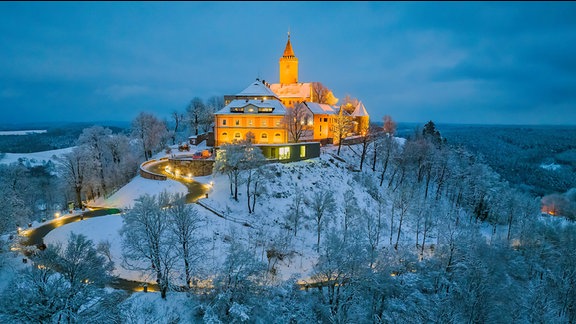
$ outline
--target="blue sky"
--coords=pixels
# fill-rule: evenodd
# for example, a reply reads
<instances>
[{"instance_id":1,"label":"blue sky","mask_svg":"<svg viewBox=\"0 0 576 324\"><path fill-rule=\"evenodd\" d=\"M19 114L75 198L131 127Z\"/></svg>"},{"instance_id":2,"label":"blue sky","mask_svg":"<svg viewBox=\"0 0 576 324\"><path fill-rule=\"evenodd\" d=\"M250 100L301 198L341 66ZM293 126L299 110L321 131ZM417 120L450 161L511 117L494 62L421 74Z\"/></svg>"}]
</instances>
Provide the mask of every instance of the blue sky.
<instances>
[{"instance_id":1,"label":"blue sky","mask_svg":"<svg viewBox=\"0 0 576 324\"><path fill-rule=\"evenodd\" d=\"M1 2L0 10L0 123L56 121L130 121L142 110L166 119L173 110L183 111L193 96L204 98L240 92L258 77L272 83L278 81L278 62L286 42L286 32L290 28L294 51L299 60L299 78L301 82L321 81L341 99L348 95L362 100L374 121L387 114L397 121L423 123L430 120L440 123L508 124L576 124L576 2L570 2L295 2L90 2Z\"/></svg>"}]
</instances>

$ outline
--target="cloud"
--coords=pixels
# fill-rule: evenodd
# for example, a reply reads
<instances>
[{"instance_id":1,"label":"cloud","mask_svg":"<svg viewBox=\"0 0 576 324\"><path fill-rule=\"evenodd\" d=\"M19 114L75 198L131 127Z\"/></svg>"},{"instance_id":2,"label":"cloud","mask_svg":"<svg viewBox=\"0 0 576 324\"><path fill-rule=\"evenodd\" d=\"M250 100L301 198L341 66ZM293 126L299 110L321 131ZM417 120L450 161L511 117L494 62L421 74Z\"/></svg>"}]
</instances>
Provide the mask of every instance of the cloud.
<instances>
[{"instance_id":1,"label":"cloud","mask_svg":"<svg viewBox=\"0 0 576 324\"><path fill-rule=\"evenodd\" d=\"M140 97L150 95L151 91L149 87L144 85L114 85L104 88L100 88L95 91L96 95L106 96L108 98L116 101L126 99L132 97Z\"/></svg>"}]
</instances>

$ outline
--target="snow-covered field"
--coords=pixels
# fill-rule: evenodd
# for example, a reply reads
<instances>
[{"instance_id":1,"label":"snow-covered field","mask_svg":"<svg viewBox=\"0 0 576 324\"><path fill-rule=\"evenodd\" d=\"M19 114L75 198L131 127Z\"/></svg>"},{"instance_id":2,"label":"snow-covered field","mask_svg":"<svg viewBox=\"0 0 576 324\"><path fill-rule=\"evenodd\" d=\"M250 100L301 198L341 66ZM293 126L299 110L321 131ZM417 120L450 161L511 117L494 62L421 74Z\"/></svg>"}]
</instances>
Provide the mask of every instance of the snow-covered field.
<instances>
[{"instance_id":1,"label":"snow-covered field","mask_svg":"<svg viewBox=\"0 0 576 324\"><path fill-rule=\"evenodd\" d=\"M49 161L51 161L54 163L58 163L55 158L63 155L72 151L73 147L69 147L71 148L67 148L56 150L47 151L31 153L6 153L2 158L0 155L0 163L5 164L10 164L15 162L22 161L26 164L29 162L31 166L40 165Z\"/></svg>"},{"instance_id":2,"label":"snow-covered field","mask_svg":"<svg viewBox=\"0 0 576 324\"><path fill-rule=\"evenodd\" d=\"M39 134L45 133L48 131L46 130L23 130L21 131L0 131L0 136L7 135L20 135Z\"/></svg>"}]
</instances>

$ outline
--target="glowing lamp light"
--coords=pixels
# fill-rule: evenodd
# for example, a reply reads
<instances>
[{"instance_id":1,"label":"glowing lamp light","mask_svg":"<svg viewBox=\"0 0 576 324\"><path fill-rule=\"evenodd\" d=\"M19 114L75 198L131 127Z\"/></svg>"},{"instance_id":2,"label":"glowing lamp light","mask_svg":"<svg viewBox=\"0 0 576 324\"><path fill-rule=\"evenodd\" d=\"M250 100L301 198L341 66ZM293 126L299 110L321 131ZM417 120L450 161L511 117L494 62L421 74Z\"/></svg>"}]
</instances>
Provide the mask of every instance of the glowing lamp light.
<instances>
[{"instance_id":1,"label":"glowing lamp light","mask_svg":"<svg viewBox=\"0 0 576 324\"><path fill-rule=\"evenodd\" d=\"M56 218L60 217L60 213L58 212L57 211L54 215L55 219Z\"/></svg>"}]
</instances>

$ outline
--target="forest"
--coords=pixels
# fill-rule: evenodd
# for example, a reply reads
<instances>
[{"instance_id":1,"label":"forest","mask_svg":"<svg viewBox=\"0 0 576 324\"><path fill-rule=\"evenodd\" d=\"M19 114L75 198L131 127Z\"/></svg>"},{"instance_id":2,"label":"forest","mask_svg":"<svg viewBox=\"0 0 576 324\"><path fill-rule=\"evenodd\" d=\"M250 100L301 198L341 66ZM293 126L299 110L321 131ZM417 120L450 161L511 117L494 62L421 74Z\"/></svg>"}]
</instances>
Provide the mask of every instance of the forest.
<instances>
[{"instance_id":1,"label":"forest","mask_svg":"<svg viewBox=\"0 0 576 324\"><path fill-rule=\"evenodd\" d=\"M376 130L364 143L344 145L340 156L331 151L312 163L274 164L257 163L234 166L233 149L217 165L218 180L238 187L246 195L231 196L227 202L236 212L244 210L247 198L252 221L270 225L255 240L246 240L237 233L226 234L224 260L212 277L202 270L193 275L189 269L201 269L206 247L198 238L207 231L192 206L179 206L177 196L142 197L124 217L122 236L126 256L156 277L162 291L162 298L149 300L143 294L104 290L112 267L104 247L81 236L71 236L66 247L52 246L30 258L34 266L21 271L3 288L0 318L7 322L22 322L191 323L196 322L219 323L419 323L430 322L453 323L576 322L576 224L565 218L541 214L541 198L536 192L550 193L547 188L513 181L515 166L498 169L507 157L527 167L551 162L527 153L555 148L545 154L571 172L569 139L520 135L518 130L490 132L495 136L486 137L486 130L448 130L429 123L402 140ZM45 178L61 185L45 189L58 197L55 187L70 193L108 194L131 178L118 179L115 169L129 169L147 156L163 150L170 137L156 132L158 120L141 114L132 125L131 142L126 135L113 135L111 130L97 126L85 129L75 144L79 147L64 159L58 176L45 171ZM296 241L312 238L313 274L314 284L302 287L296 278L279 281L271 261L296 253ZM15 185L3 188L7 200L29 206L38 191L26 166L12 165L0 168L2 179ZM81 160L87 181L78 189L78 178L65 165L79 166ZM209 290L180 289L196 280L210 280L213 286ZM118 143L134 157L128 161L113 158ZM253 147L239 145L236 156L253 156ZM496 138L481 151L470 146L487 138ZM2 233L13 231L11 221L4 213ZM26 222L35 214L30 209L17 214ZM83 154L82 146L103 154ZM261 251L270 251L266 262L259 257ZM16 214L12 203L0 207ZM177 300L181 307L163 301ZM570 187L554 187L559 193ZM259 203L249 203L256 194ZM191 229L180 225L193 224Z\"/></svg>"}]
</instances>

